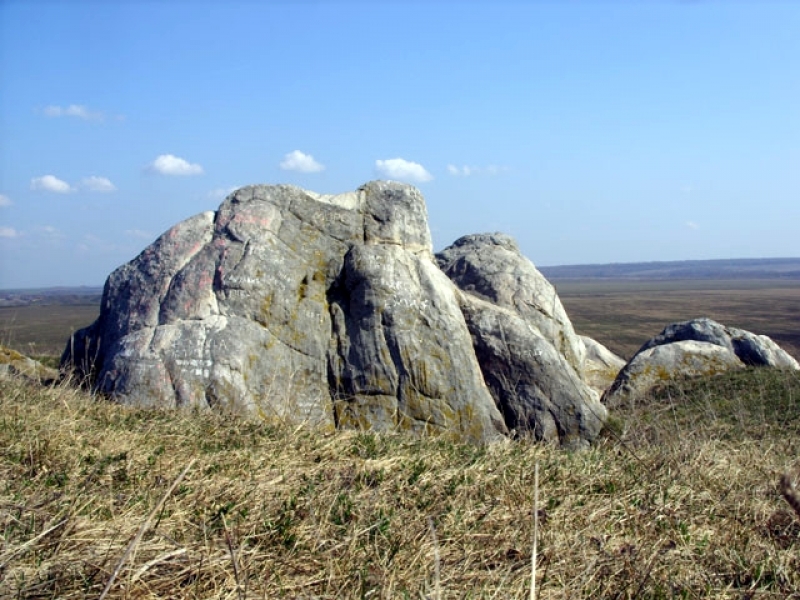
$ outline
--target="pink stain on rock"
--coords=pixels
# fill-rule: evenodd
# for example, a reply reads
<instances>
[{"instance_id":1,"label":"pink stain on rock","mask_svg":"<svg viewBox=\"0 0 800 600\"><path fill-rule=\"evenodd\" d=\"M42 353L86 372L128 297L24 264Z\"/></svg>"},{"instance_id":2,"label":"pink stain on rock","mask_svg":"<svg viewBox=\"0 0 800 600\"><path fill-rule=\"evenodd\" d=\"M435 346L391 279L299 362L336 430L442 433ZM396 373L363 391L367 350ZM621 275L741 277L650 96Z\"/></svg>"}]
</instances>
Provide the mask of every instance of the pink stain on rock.
<instances>
[{"instance_id":1,"label":"pink stain on rock","mask_svg":"<svg viewBox=\"0 0 800 600\"><path fill-rule=\"evenodd\" d=\"M231 223L243 225L253 225L257 227L266 229L269 228L272 223L272 218L259 215L255 215L251 213L237 213L231 221Z\"/></svg>"}]
</instances>

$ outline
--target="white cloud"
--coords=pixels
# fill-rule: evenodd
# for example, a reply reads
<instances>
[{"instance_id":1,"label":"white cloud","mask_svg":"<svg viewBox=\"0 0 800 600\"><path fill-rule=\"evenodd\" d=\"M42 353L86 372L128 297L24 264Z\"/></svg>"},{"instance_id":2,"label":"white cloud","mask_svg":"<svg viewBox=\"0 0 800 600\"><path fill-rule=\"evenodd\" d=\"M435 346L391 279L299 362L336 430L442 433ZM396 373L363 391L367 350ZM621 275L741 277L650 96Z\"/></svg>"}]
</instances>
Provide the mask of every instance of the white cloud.
<instances>
[{"instance_id":1,"label":"white cloud","mask_svg":"<svg viewBox=\"0 0 800 600\"><path fill-rule=\"evenodd\" d=\"M315 160L313 156L302 152L298 150L296 150L285 155L283 160L279 165L282 170L296 171L306 173L320 172L324 170L325 166Z\"/></svg>"},{"instance_id":2,"label":"white cloud","mask_svg":"<svg viewBox=\"0 0 800 600\"><path fill-rule=\"evenodd\" d=\"M11 200L8 196L1 194L0 195L0 207L3 207L10 206L13 204Z\"/></svg>"},{"instance_id":3,"label":"white cloud","mask_svg":"<svg viewBox=\"0 0 800 600\"><path fill-rule=\"evenodd\" d=\"M202 174L205 170L198 164L192 164L182 158L177 157L171 154L159 155L149 166L149 169L164 175L175 175L179 176L196 175Z\"/></svg>"},{"instance_id":4,"label":"white cloud","mask_svg":"<svg viewBox=\"0 0 800 600\"><path fill-rule=\"evenodd\" d=\"M73 104L66 107L51 105L44 108L44 114L49 117L61 117L66 116L79 118L85 120L102 120L106 117L102 112L89 110L86 106Z\"/></svg>"},{"instance_id":5,"label":"white cloud","mask_svg":"<svg viewBox=\"0 0 800 600\"><path fill-rule=\"evenodd\" d=\"M405 160L401 158L395 158L386 160L376 160L376 169L379 173L392 179L422 182L431 181L433 177L421 164Z\"/></svg>"},{"instance_id":6,"label":"white cloud","mask_svg":"<svg viewBox=\"0 0 800 600\"><path fill-rule=\"evenodd\" d=\"M19 237L20 233L15 229L10 227L0 226L0 238L10 238L8 239Z\"/></svg>"},{"instance_id":7,"label":"white cloud","mask_svg":"<svg viewBox=\"0 0 800 600\"><path fill-rule=\"evenodd\" d=\"M474 172L473 168L466 166L460 167L450 164L447 167L448 172L452 175L457 176L465 176L465 177L470 175Z\"/></svg>"},{"instance_id":8,"label":"white cloud","mask_svg":"<svg viewBox=\"0 0 800 600\"><path fill-rule=\"evenodd\" d=\"M84 189L95 192L106 193L113 192L117 189L111 181L105 177L93 176L82 178L81 185Z\"/></svg>"},{"instance_id":9,"label":"white cloud","mask_svg":"<svg viewBox=\"0 0 800 600\"><path fill-rule=\"evenodd\" d=\"M31 189L38 191L46 191L65 194L76 191L76 188L52 175L47 175L31 179ZM94 192L107 193L116 191L116 186L108 179L104 177L94 176L82 178L78 188Z\"/></svg>"},{"instance_id":10,"label":"white cloud","mask_svg":"<svg viewBox=\"0 0 800 600\"><path fill-rule=\"evenodd\" d=\"M39 226L35 228L34 232L40 236L44 239L51 242L62 240L65 236L59 229L51 225L45 225L43 226Z\"/></svg>"},{"instance_id":11,"label":"white cloud","mask_svg":"<svg viewBox=\"0 0 800 600\"><path fill-rule=\"evenodd\" d=\"M687 221L685 225L691 229L695 230L699 229L699 225L695 222L691 221Z\"/></svg>"},{"instance_id":12,"label":"white cloud","mask_svg":"<svg viewBox=\"0 0 800 600\"><path fill-rule=\"evenodd\" d=\"M67 183L52 175L45 175L45 176L33 178L31 181L31 189L37 191L46 191L65 194L74 191L72 187Z\"/></svg>"}]
</instances>

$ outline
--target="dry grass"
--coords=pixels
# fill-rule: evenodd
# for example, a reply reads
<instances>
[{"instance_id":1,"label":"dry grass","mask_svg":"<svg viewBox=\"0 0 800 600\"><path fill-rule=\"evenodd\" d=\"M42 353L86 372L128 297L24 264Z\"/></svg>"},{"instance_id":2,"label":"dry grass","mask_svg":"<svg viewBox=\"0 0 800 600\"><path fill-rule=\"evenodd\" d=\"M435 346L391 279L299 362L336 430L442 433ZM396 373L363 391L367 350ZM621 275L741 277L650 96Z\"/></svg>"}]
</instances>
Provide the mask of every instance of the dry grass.
<instances>
[{"instance_id":1,"label":"dry grass","mask_svg":"<svg viewBox=\"0 0 800 600\"><path fill-rule=\"evenodd\" d=\"M354 432L326 435L303 429L272 427L230 415L125 409L65 388L42 389L16 381L0 380L0 598L85 598L168 598L526 598L530 595L535 467L538 463L538 530L536 588L538 598L800 598L800 520L781 496L779 481L800 456L799 382L796 375L748 371L750 379L725 378L666 389L650 404L616 414L603 440L591 451L570 453L521 441L478 447L443 440Z\"/></svg>"}]
</instances>

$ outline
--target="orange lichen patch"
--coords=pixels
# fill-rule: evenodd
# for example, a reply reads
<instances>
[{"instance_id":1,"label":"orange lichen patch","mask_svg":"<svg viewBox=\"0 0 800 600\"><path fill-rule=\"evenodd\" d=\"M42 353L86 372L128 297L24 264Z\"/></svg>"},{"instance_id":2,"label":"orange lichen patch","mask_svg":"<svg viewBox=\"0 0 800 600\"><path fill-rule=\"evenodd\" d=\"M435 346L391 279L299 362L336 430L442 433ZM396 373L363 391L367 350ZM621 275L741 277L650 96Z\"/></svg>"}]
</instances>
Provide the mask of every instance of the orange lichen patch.
<instances>
[{"instance_id":1,"label":"orange lichen patch","mask_svg":"<svg viewBox=\"0 0 800 600\"><path fill-rule=\"evenodd\" d=\"M10 348L0 345L0 374L6 373L12 375L18 375L30 379L41 381L52 381L58 379L58 372L54 369L49 368L34 360Z\"/></svg>"}]
</instances>

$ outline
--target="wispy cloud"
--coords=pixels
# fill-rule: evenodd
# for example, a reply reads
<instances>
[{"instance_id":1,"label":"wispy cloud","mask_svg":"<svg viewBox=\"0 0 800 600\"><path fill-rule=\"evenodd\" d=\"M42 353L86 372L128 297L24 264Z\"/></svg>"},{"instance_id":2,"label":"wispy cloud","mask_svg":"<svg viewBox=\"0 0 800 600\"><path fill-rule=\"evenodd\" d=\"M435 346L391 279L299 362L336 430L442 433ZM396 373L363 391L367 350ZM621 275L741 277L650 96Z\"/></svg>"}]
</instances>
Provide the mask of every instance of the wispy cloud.
<instances>
[{"instance_id":1,"label":"wispy cloud","mask_svg":"<svg viewBox=\"0 0 800 600\"><path fill-rule=\"evenodd\" d=\"M15 229L11 227L4 226L0 226L0 238L12 239L20 236L20 232Z\"/></svg>"},{"instance_id":2,"label":"wispy cloud","mask_svg":"<svg viewBox=\"0 0 800 600\"><path fill-rule=\"evenodd\" d=\"M450 175L464 177L468 177L474 175L485 175L494 176L509 171L509 167L496 165L490 165L485 167L471 166L464 165L460 167L452 164L447 165L447 170Z\"/></svg>"},{"instance_id":3,"label":"wispy cloud","mask_svg":"<svg viewBox=\"0 0 800 600\"><path fill-rule=\"evenodd\" d=\"M68 183L52 175L44 175L44 176L32 178L30 186L33 191L45 191L64 194L75 191Z\"/></svg>"},{"instance_id":4,"label":"wispy cloud","mask_svg":"<svg viewBox=\"0 0 800 600\"><path fill-rule=\"evenodd\" d=\"M375 167L379 174L393 179L418 182L427 182L434 178L421 164L400 158L384 160L376 160Z\"/></svg>"},{"instance_id":5,"label":"wispy cloud","mask_svg":"<svg viewBox=\"0 0 800 600\"><path fill-rule=\"evenodd\" d=\"M81 183L81 187L89 191L103 193L108 193L116 191L116 187L108 178L96 176L91 176L82 179Z\"/></svg>"},{"instance_id":6,"label":"wispy cloud","mask_svg":"<svg viewBox=\"0 0 800 600\"><path fill-rule=\"evenodd\" d=\"M687 227L691 229L695 230L699 229L699 225L695 222L693 221L687 221L686 224Z\"/></svg>"},{"instance_id":7,"label":"wispy cloud","mask_svg":"<svg viewBox=\"0 0 800 600\"><path fill-rule=\"evenodd\" d=\"M306 173L320 172L324 170L325 166L315 160L313 156L302 152L298 150L286 154L283 161L279 165L282 170L296 171Z\"/></svg>"},{"instance_id":8,"label":"wispy cloud","mask_svg":"<svg viewBox=\"0 0 800 600\"><path fill-rule=\"evenodd\" d=\"M56 227L48 224L43 226L36 227L33 232L35 234L46 241L51 242L57 242L64 239L66 237L64 233Z\"/></svg>"},{"instance_id":9,"label":"wispy cloud","mask_svg":"<svg viewBox=\"0 0 800 600\"><path fill-rule=\"evenodd\" d=\"M11 206L13 203L9 197L3 194L0 194L0 207L4 207Z\"/></svg>"},{"instance_id":10,"label":"wispy cloud","mask_svg":"<svg viewBox=\"0 0 800 600\"><path fill-rule=\"evenodd\" d=\"M447 169L448 173L454 176L468 176L472 174L472 168L467 166L460 167L454 166L456 165L448 164Z\"/></svg>"},{"instance_id":11,"label":"wispy cloud","mask_svg":"<svg viewBox=\"0 0 800 600\"><path fill-rule=\"evenodd\" d=\"M202 175L204 171L201 165L191 163L184 159L170 154L165 154L157 157L153 162L148 165L148 169L164 175L177 176Z\"/></svg>"},{"instance_id":12,"label":"wispy cloud","mask_svg":"<svg viewBox=\"0 0 800 600\"><path fill-rule=\"evenodd\" d=\"M73 117L85 120L101 121L105 119L105 113L91 110L83 105L72 104L66 107L62 107L57 105L52 105L45 107L43 111L46 116L51 117Z\"/></svg>"},{"instance_id":13,"label":"wispy cloud","mask_svg":"<svg viewBox=\"0 0 800 600\"><path fill-rule=\"evenodd\" d=\"M83 178L77 186L73 186L66 182L52 175L47 175L31 179L31 189L37 191L45 191L64 194L74 192L80 189L92 192L105 193L113 192L117 190L116 186L107 178L98 176L91 176Z\"/></svg>"}]
</instances>

